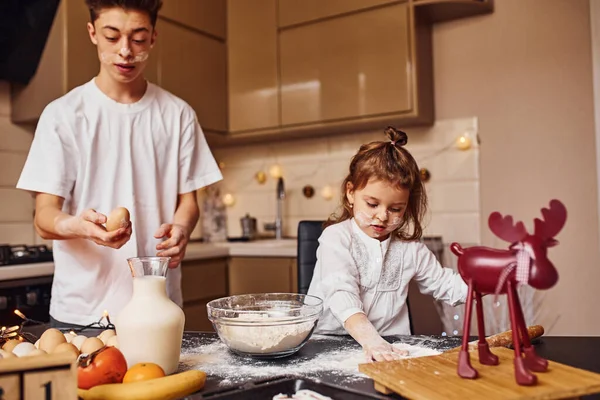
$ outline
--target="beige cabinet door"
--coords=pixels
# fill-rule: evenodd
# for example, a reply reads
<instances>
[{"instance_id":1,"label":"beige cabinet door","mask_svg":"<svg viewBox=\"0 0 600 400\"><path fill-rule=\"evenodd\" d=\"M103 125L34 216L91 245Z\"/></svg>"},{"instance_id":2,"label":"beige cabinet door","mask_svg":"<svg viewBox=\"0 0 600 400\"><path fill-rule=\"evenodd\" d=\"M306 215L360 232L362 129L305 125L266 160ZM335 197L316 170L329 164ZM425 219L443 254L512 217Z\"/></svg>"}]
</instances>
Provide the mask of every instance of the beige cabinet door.
<instances>
[{"instance_id":1,"label":"beige cabinet door","mask_svg":"<svg viewBox=\"0 0 600 400\"><path fill-rule=\"evenodd\" d=\"M99 73L100 67L100 63L97 51L97 47L91 42L87 28L87 24L90 20L90 15L88 9L83 1L75 0L68 0L66 12L67 39L66 54L66 65L67 75L66 90L68 91L89 81Z\"/></svg>"},{"instance_id":2,"label":"beige cabinet door","mask_svg":"<svg viewBox=\"0 0 600 400\"><path fill-rule=\"evenodd\" d=\"M229 96L229 129L231 133L275 127L279 125L279 100L278 85L277 52L276 0L228 0L228 74Z\"/></svg>"},{"instance_id":3,"label":"beige cabinet door","mask_svg":"<svg viewBox=\"0 0 600 400\"><path fill-rule=\"evenodd\" d=\"M283 27L334 16L372 7L374 7L389 3L396 2L396 0L278 0L278 10L279 26Z\"/></svg>"},{"instance_id":4,"label":"beige cabinet door","mask_svg":"<svg viewBox=\"0 0 600 400\"><path fill-rule=\"evenodd\" d=\"M217 37L223 39L226 37L226 8L227 0L165 0L159 14L160 16Z\"/></svg>"},{"instance_id":5,"label":"beige cabinet door","mask_svg":"<svg viewBox=\"0 0 600 400\"><path fill-rule=\"evenodd\" d=\"M227 128L227 86L226 47L224 43L165 20L159 19L157 26L160 44L159 55L159 80L162 87L189 103L197 113L199 121L203 129L216 132L225 132Z\"/></svg>"},{"instance_id":6,"label":"beige cabinet door","mask_svg":"<svg viewBox=\"0 0 600 400\"><path fill-rule=\"evenodd\" d=\"M409 5L398 4L282 30L280 34L281 96L282 125L304 124L361 118L367 116L395 114L411 111L413 101L411 84L413 71L412 48L409 21Z\"/></svg>"},{"instance_id":7,"label":"beige cabinet door","mask_svg":"<svg viewBox=\"0 0 600 400\"><path fill-rule=\"evenodd\" d=\"M295 258L274 258L234 257L230 259L228 272L229 278L229 287L228 291L229 295L260 293L297 293L297 270Z\"/></svg>"}]
</instances>

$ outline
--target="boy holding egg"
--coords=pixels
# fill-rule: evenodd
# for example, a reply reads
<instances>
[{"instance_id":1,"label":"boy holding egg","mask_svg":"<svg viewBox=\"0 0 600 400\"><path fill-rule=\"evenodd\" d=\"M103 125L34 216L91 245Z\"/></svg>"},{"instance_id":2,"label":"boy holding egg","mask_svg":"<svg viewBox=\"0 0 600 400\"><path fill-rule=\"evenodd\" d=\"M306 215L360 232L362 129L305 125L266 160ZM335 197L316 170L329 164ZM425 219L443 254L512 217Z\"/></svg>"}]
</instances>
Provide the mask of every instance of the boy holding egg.
<instances>
[{"instance_id":1,"label":"boy holding egg","mask_svg":"<svg viewBox=\"0 0 600 400\"><path fill-rule=\"evenodd\" d=\"M194 111L186 102L144 79L143 72L157 37L155 25L162 0L85 0L92 20L87 24L90 39L97 48L101 68L97 76L47 105L39 120L29 154L17 186L35 194L35 229L43 239L52 239L55 270L50 309L51 324L56 327L91 324L106 310L115 316L131 297L131 275L125 260L130 257L156 255L172 257L167 278L167 291L172 300L181 305L181 273L178 267L184 255L189 237L199 217L196 190L220 180L222 176L209 148Z\"/></svg>"}]
</instances>

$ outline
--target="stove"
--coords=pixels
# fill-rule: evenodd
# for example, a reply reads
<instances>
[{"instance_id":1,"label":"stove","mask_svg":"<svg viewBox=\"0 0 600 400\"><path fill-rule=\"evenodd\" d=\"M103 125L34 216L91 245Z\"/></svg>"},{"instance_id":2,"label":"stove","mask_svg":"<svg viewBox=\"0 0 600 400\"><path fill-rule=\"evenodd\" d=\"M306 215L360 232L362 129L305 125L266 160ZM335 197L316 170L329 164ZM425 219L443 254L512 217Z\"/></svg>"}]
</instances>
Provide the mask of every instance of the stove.
<instances>
[{"instance_id":1,"label":"stove","mask_svg":"<svg viewBox=\"0 0 600 400\"><path fill-rule=\"evenodd\" d=\"M17 309L31 319L45 322L49 322L49 308L53 275L0 281L0 326L10 326L20 324L23 320L13 312ZM0 244L0 269L9 267L18 268L25 268L25 264L32 264L53 261L52 250L45 245L12 245Z\"/></svg>"},{"instance_id":2,"label":"stove","mask_svg":"<svg viewBox=\"0 0 600 400\"><path fill-rule=\"evenodd\" d=\"M0 266L7 265L28 264L42 262L49 262L53 261L52 251L45 245L36 245L32 246L24 245L0 245Z\"/></svg>"}]
</instances>

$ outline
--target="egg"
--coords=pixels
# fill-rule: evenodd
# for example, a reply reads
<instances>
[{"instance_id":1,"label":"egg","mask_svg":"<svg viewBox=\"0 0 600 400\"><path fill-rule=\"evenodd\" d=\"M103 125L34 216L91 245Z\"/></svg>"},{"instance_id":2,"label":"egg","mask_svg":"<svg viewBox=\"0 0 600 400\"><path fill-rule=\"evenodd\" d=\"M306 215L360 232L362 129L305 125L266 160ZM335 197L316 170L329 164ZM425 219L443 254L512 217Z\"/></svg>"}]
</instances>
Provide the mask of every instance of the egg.
<instances>
[{"instance_id":1,"label":"egg","mask_svg":"<svg viewBox=\"0 0 600 400\"><path fill-rule=\"evenodd\" d=\"M62 343L67 343L66 339L63 333L57 329L53 328L49 328L43 333L40 338L39 348L49 353L53 351L55 347Z\"/></svg>"},{"instance_id":2,"label":"egg","mask_svg":"<svg viewBox=\"0 0 600 400\"><path fill-rule=\"evenodd\" d=\"M16 357L13 353L5 350L0 349L0 359L5 358L11 358Z\"/></svg>"},{"instance_id":3,"label":"egg","mask_svg":"<svg viewBox=\"0 0 600 400\"><path fill-rule=\"evenodd\" d=\"M34 349L25 356L30 357L41 355L43 355L47 354L46 352L40 349Z\"/></svg>"},{"instance_id":4,"label":"egg","mask_svg":"<svg viewBox=\"0 0 600 400\"><path fill-rule=\"evenodd\" d=\"M76 346L71 343L62 343L55 348L52 353L54 354L61 353L69 353L72 357L73 360L78 359L76 358L80 355L80 351L79 351Z\"/></svg>"},{"instance_id":5,"label":"egg","mask_svg":"<svg viewBox=\"0 0 600 400\"><path fill-rule=\"evenodd\" d=\"M83 353L88 354L93 352L105 346L104 345L104 344L99 338L95 337L90 337L85 340L81 346L80 350L82 354Z\"/></svg>"},{"instance_id":6,"label":"egg","mask_svg":"<svg viewBox=\"0 0 600 400\"><path fill-rule=\"evenodd\" d=\"M66 332L68 333L64 333L65 338L67 343L71 343L72 340L77 336L76 334L71 332Z\"/></svg>"},{"instance_id":7,"label":"egg","mask_svg":"<svg viewBox=\"0 0 600 400\"><path fill-rule=\"evenodd\" d=\"M107 341L106 340L106 345L114 347L118 349L119 347L118 339L117 335L116 335L109 337Z\"/></svg>"},{"instance_id":8,"label":"egg","mask_svg":"<svg viewBox=\"0 0 600 400\"><path fill-rule=\"evenodd\" d=\"M2 350L12 353L13 349L19 344L21 343L21 341L16 339L10 339L2 346Z\"/></svg>"},{"instance_id":9,"label":"egg","mask_svg":"<svg viewBox=\"0 0 600 400\"><path fill-rule=\"evenodd\" d=\"M22 342L15 346L12 352L15 356L22 357L28 355L31 351L36 350L34 344L27 342Z\"/></svg>"},{"instance_id":10,"label":"egg","mask_svg":"<svg viewBox=\"0 0 600 400\"><path fill-rule=\"evenodd\" d=\"M115 330L111 329L106 329L108 330L105 330L97 336L97 337L101 340L106 344L109 338L115 335Z\"/></svg>"},{"instance_id":11,"label":"egg","mask_svg":"<svg viewBox=\"0 0 600 400\"><path fill-rule=\"evenodd\" d=\"M81 350L81 347L83 343L87 340L87 337L82 335L77 335L76 337L72 339L71 344L75 345L78 350Z\"/></svg>"},{"instance_id":12,"label":"egg","mask_svg":"<svg viewBox=\"0 0 600 400\"><path fill-rule=\"evenodd\" d=\"M130 213L126 208L122 207L118 207L111 211L107 218L106 227L107 231L114 231L122 227L126 227L130 220Z\"/></svg>"}]
</instances>

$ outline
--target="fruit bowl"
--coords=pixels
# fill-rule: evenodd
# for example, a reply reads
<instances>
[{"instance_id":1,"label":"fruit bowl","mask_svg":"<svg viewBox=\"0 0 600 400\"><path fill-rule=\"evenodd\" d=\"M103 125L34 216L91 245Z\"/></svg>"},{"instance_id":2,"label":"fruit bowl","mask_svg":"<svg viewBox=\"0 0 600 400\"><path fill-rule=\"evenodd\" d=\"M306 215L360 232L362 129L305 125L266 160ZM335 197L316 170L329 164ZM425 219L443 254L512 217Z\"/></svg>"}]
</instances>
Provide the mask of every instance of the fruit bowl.
<instances>
[{"instance_id":1,"label":"fruit bowl","mask_svg":"<svg viewBox=\"0 0 600 400\"><path fill-rule=\"evenodd\" d=\"M213 300L207 304L208 318L212 323L221 341L227 345L231 351L239 355L257 358L272 358L285 357L296 353L308 340L312 334L323 309L323 301L317 297L303 294L285 293L265 293L237 295Z\"/></svg>"}]
</instances>

